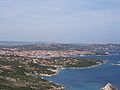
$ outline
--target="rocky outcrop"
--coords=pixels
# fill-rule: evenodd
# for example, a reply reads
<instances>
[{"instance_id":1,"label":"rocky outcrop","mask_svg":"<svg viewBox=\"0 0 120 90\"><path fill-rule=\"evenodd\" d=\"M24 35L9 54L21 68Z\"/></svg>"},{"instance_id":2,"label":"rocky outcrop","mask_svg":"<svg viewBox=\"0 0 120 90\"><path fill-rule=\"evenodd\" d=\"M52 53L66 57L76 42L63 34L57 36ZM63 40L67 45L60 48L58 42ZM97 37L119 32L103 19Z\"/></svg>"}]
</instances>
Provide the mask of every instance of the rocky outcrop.
<instances>
[{"instance_id":1,"label":"rocky outcrop","mask_svg":"<svg viewBox=\"0 0 120 90\"><path fill-rule=\"evenodd\" d=\"M107 85L101 89L102 90L118 90L116 87L109 83Z\"/></svg>"}]
</instances>

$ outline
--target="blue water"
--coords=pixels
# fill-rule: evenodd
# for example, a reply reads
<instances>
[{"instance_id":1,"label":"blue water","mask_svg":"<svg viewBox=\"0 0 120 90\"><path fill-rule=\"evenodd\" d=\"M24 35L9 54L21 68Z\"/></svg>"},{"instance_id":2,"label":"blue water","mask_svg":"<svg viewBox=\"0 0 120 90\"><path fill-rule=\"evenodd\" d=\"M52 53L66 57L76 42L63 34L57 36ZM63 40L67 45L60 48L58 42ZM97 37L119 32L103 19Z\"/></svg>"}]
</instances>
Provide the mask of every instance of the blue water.
<instances>
[{"instance_id":1,"label":"blue water","mask_svg":"<svg viewBox=\"0 0 120 90\"><path fill-rule=\"evenodd\" d=\"M119 55L103 56L86 56L92 58L97 58L107 60L109 61L107 63L100 66L94 67L95 68L79 69L67 69L61 70L59 74L57 76L51 77L46 77L47 79L63 85L65 86L65 90L101 90L99 89L108 83L108 82L114 85L119 88L119 90L120 90L120 70L120 66L111 65L111 63L116 63L114 64L118 63L119 60L120 62L120 52Z\"/></svg>"}]
</instances>

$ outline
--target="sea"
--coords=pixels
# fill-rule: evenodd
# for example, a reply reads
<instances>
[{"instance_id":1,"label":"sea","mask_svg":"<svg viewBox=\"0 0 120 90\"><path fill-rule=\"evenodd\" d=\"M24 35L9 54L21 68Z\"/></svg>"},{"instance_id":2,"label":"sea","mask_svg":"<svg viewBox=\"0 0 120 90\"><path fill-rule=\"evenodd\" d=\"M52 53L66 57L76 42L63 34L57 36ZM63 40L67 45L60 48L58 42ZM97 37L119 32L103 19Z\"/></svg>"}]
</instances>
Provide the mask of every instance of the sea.
<instances>
[{"instance_id":1,"label":"sea","mask_svg":"<svg viewBox=\"0 0 120 90\"><path fill-rule=\"evenodd\" d=\"M90 68L78 69L65 69L61 70L57 76L49 77L44 77L47 79L54 82L65 86L65 90L99 90L108 83L110 83L118 88L118 90L120 90L120 66L118 65L114 65L112 64L116 64L120 63L120 52L115 52L111 55L105 56L84 56L81 58L94 58L103 60L107 60L107 62L106 63L99 66L94 67ZM75 57L79 57L81 56L77 56Z\"/></svg>"}]
</instances>

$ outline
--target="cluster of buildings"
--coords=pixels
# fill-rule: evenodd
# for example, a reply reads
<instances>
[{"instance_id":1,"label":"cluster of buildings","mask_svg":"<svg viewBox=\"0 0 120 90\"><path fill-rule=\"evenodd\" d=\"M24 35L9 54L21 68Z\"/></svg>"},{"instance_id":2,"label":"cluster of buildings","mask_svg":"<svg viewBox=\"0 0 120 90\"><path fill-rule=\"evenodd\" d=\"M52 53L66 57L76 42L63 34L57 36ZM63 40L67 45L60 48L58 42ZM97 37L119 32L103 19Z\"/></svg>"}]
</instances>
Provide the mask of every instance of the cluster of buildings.
<instances>
[{"instance_id":1,"label":"cluster of buildings","mask_svg":"<svg viewBox=\"0 0 120 90\"><path fill-rule=\"evenodd\" d=\"M3 54L10 55L15 55L27 57L35 57L39 58L50 57L66 57L76 55L89 55L94 53L89 51L85 51L71 50L57 50L53 51L47 50L29 50L25 51L16 49L1 49L0 51L0 55L5 55Z\"/></svg>"}]
</instances>

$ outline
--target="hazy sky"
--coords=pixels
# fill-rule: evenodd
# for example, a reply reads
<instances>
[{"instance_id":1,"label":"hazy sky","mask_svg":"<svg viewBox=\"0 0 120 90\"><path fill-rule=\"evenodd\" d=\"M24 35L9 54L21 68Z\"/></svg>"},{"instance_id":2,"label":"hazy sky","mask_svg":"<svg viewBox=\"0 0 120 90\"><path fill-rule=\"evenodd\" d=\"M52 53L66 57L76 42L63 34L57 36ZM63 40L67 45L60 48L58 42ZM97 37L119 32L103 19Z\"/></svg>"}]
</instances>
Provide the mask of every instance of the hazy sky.
<instances>
[{"instance_id":1,"label":"hazy sky","mask_svg":"<svg viewBox=\"0 0 120 90\"><path fill-rule=\"evenodd\" d=\"M64 42L89 43L120 43L120 0L0 0L0 40L4 41L42 41L49 42L47 41L58 42Z\"/></svg>"}]
</instances>

